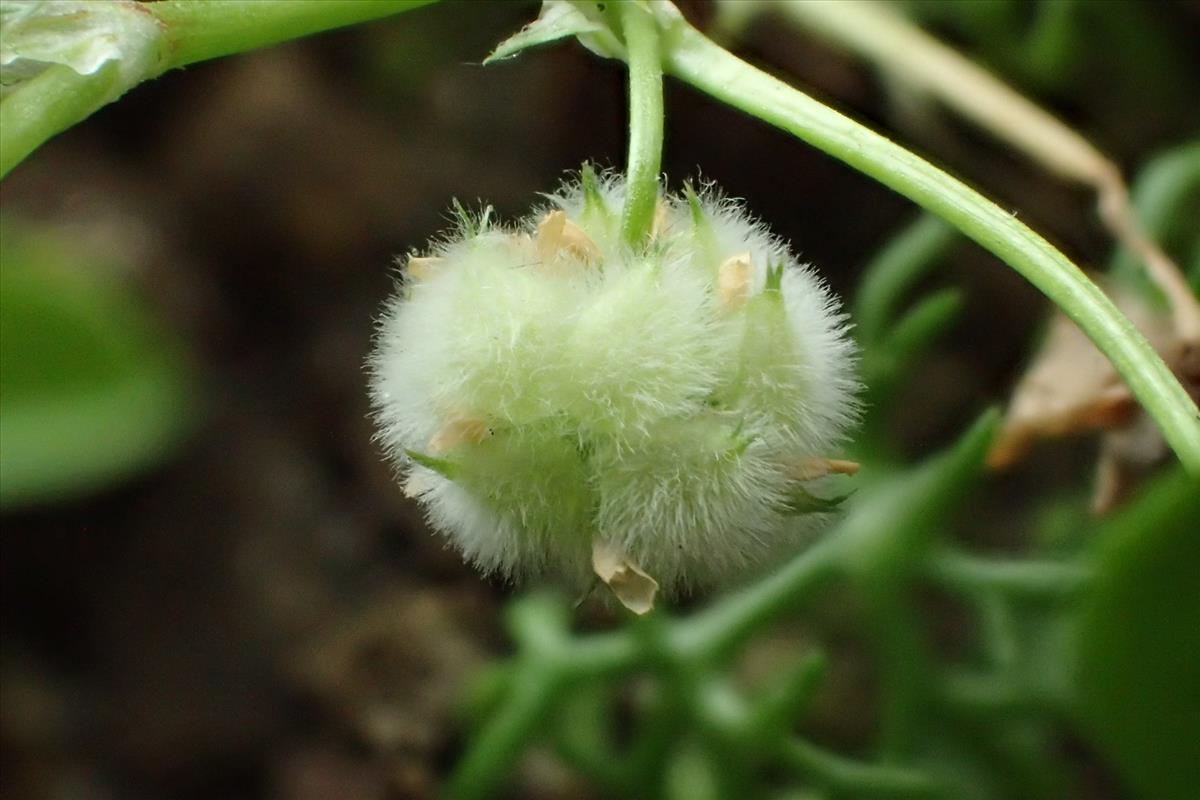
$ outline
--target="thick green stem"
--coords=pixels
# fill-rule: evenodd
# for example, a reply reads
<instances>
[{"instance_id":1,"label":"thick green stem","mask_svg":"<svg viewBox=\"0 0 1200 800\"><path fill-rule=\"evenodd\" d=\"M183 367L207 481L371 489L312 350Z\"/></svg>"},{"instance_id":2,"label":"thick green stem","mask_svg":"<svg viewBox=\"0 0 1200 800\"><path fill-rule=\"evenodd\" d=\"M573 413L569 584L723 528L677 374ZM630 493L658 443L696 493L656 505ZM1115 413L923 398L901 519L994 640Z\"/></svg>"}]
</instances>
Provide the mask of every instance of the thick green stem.
<instances>
[{"instance_id":1,"label":"thick green stem","mask_svg":"<svg viewBox=\"0 0 1200 800\"><path fill-rule=\"evenodd\" d=\"M13 89L0 105L0 178L50 138L80 122L139 83L174 68L207 59L228 55L323 31L402 12L428 4L435 0L188 0L168 0L156 3L126 2L103 9L128 20L129 35L121 43L121 62L113 60L92 74L81 74L64 65L53 66ZM157 26L147 26L147 18L153 19Z\"/></svg>"},{"instance_id":2,"label":"thick green stem","mask_svg":"<svg viewBox=\"0 0 1200 800\"><path fill-rule=\"evenodd\" d=\"M944 219L1026 277L1064 311L1108 357L1160 429L1189 472L1200 475L1200 411L1146 339L1092 281L1052 245L1014 217L966 185L907 150L730 54L676 15L661 10L665 31L663 54L667 71L711 96L794 135L864 173Z\"/></svg>"},{"instance_id":3,"label":"thick green stem","mask_svg":"<svg viewBox=\"0 0 1200 800\"><path fill-rule=\"evenodd\" d=\"M201 61L247 51L316 33L388 16L432 3L437 0L273 0L164 0L145 6L163 26L169 49L163 71Z\"/></svg>"},{"instance_id":4,"label":"thick green stem","mask_svg":"<svg viewBox=\"0 0 1200 800\"><path fill-rule=\"evenodd\" d=\"M629 80L629 141L626 192L621 223L622 238L629 244L636 247L644 243L651 231L656 208L664 123L661 55L656 21L640 3L624 1L619 7L628 58Z\"/></svg>"}]
</instances>

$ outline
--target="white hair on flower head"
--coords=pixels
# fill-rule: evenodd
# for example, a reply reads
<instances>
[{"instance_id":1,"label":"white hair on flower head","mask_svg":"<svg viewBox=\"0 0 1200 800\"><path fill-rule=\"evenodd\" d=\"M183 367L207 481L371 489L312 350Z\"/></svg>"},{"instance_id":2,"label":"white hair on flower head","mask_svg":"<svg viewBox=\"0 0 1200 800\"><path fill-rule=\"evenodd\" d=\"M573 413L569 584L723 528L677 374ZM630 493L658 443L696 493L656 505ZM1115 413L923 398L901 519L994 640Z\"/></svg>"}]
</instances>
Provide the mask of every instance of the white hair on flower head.
<instances>
[{"instance_id":1,"label":"white hair on flower head","mask_svg":"<svg viewBox=\"0 0 1200 800\"><path fill-rule=\"evenodd\" d=\"M785 243L714 188L661 197L650 242L634 249L621 240L619 214L625 191L622 178L585 171L548 197L545 205L511 228L461 213L458 228L410 263L381 321L371 365L371 391L381 443L403 473L408 492L423 501L431 524L480 569L513 578L550 572L586 582L594 542L610 542L670 591L718 584L753 569L782 550L799 547L825 514L797 515L809 464L834 454L857 416L855 354L836 300L811 268L798 262Z\"/></svg>"}]
</instances>

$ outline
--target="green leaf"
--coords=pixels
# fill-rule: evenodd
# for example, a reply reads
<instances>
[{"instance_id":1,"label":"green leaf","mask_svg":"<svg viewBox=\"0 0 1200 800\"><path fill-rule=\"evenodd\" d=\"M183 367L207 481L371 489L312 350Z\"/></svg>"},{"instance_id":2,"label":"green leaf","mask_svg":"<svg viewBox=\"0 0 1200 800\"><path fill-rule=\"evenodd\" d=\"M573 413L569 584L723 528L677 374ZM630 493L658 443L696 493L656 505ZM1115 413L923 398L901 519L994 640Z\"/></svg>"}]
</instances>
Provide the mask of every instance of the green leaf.
<instances>
[{"instance_id":1,"label":"green leaf","mask_svg":"<svg viewBox=\"0 0 1200 800\"><path fill-rule=\"evenodd\" d=\"M859 338L866 347L884 338L906 293L926 274L934 268L960 236L956 230L934 215L923 214L889 241L872 259L866 268L855 295L853 316Z\"/></svg>"},{"instance_id":2,"label":"green leaf","mask_svg":"<svg viewBox=\"0 0 1200 800\"><path fill-rule=\"evenodd\" d=\"M847 565L854 574L864 576L870 581L876 574L901 572L900 564L914 564L923 555L928 544L952 509L961 503L984 469L984 455L994 438L1000 414L993 408L983 413L952 447L916 468L871 479L866 470L859 475L867 480L844 520L832 534L841 538Z\"/></svg>"},{"instance_id":3,"label":"green leaf","mask_svg":"<svg viewBox=\"0 0 1200 800\"><path fill-rule=\"evenodd\" d=\"M1157 800L1188 800L1200 785L1200 523L1200 483L1179 473L1158 481L1104 527L1096 556L1097 576L1080 615L1077 675L1081 710L1085 725L1096 745L1111 758L1137 796Z\"/></svg>"},{"instance_id":4,"label":"green leaf","mask_svg":"<svg viewBox=\"0 0 1200 800\"><path fill-rule=\"evenodd\" d=\"M868 407L881 407L899 378L959 316L964 304L961 289L947 288L933 293L922 299L893 326L889 335L875 341L865 352L862 371L870 392Z\"/></svg>"},{"instance_id":5,"label":"green leaf","mask_svg":"<svg viewBox=\"0 0 1200 800\"><path fill-rule=\"evenodd\" d=\"M57 237L5 222L0 250L0 506L9 507L70 497L106 488L160 461L179 441L187 426L191 403L178 351L135 300L83 254L70 252Z\"/></svg>"}]
</instances>

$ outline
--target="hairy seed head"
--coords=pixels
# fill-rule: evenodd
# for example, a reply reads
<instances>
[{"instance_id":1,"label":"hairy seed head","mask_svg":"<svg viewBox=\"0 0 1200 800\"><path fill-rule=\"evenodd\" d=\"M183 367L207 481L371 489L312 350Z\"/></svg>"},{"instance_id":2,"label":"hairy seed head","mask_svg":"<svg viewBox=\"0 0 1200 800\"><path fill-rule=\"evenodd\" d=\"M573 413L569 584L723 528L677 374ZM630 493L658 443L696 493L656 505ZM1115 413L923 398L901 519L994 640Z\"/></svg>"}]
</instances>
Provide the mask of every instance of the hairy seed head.
<instances>
[{"instance_id":1,"label":"hairy seed head","mask_svg":"<svg viewBox=\"0 0 1200 800\"><path fill-rule=\"evenodd\" d=\"M579 181L565 185L545 206L510 228L464 214L457 231L408 261L402 286L384 313L370 365L372 395L382 443L403 473L404 490L425 504L430 521L470 560L485 570L515 577L551 571L583 584L601 565L614 581L660 586L668 592L723 582L803 544L823 515L796 516L808 483L830 473L852 473L854 464L832 458L857 414L854 352L836 301L813 271L739 206L712 190L660 197L648 245L632 249L622 241L618 224L625 186L619 177L598 178L586 168Z\"/></svg>"}]
</instances>

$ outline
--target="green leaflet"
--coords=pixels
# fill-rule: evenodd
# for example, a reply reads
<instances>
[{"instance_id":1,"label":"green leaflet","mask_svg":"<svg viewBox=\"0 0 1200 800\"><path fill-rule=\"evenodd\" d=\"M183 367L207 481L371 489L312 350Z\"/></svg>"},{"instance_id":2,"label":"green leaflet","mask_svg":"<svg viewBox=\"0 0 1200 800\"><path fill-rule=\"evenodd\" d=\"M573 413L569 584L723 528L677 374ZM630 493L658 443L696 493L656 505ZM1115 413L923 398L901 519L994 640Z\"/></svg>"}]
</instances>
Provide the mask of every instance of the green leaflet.
<instances>
[{"instance_id":1,"label":"green leaflet","mask_svg":"<svg viewBox=\"0 0 1200 800\"><path fill-rule=\"evenodd\" d=\"M1095 560L1097 573L1092 589L1085 598L1079 628L1077 677L1082 718L1095 743L1113 760L1137 797L1165 800L1188 800L1200 785L1200 537L1200 483L1178 472L1156 482L1103 527Z\"/></svg>"}]
</instances>

